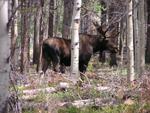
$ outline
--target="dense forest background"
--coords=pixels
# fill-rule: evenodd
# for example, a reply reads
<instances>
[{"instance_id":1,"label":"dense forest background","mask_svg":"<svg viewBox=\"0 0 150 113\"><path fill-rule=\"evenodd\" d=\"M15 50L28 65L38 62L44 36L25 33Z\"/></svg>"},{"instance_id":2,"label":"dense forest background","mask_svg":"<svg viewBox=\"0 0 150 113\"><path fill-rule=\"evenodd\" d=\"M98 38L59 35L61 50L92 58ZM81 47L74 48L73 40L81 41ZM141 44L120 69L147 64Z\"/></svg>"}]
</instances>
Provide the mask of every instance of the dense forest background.
<instances>
[{"instance_id":1,"label":"dense forest background","mask_svg":"<svg viewBox=\"0 0 150 113\"><path fill-rule=\"evenodd\" d=\"M150 65L149 67L150 59L150 0L67 0L1 0L0 3L0 82L0 113L149 113L150 111ZM49 64L50 55L44 59L43 54L44 52L48 52L48 50L43 52L43 43L46 39L50 40L54 38L59 38L59 40L69 40L72 45L66 47L71 49L71 51L76 50L74 54L71 53L71 66L64 66L65 73L55 72L55 63L48 65L45 74L43 71L43 65ZM87 69L84 73L80 70L86 65L81 65L81 52L86 53L89 48L90 38L85 38L86 37L101 37L100 46L99 51L90 53L91 57L86 67ZM86 51L80 51L82 43ZM57 47L62 47L58 41L53 43L59 43ZM85 44L80 42L85 39Z\"/></svg>"}]
</instances>

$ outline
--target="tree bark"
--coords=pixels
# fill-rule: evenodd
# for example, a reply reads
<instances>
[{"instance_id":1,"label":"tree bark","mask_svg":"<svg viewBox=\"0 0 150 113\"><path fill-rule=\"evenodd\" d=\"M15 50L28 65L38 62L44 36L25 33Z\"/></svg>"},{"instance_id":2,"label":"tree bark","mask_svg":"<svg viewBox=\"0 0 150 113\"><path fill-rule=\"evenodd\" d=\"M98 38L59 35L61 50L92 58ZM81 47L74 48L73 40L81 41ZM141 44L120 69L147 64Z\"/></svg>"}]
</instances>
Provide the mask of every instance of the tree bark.
<instances>
[{"instance_id":1,"label":"tree bark","mask_svg":"<svg viewBox=\"0 0 150 113\"><path fill-rule=\"evenodd\" d=\"M143 72L145 68L145 46L146 42L145 41L146 37L145 32L146 34L146 28L145 24L146 26L145 21L146 23L145 16L145 1L143 0L144 1L140 1L136 0L134 3L134 8L135 6L134 11L134 39L135 43L134 41L135 47L135 70L137 71L135 71L137 75L141 75ZM139 7L136 7L137 6Z\"/></svg>"},{"instance_id":2,"label":"tree bark","mask_svg":"<svg viewBox=\"0 0 150 113\"><path fill-rule=\"evenodd\" d=\"M4 111L6 107L6 103L8 96L9 92L8 94L9 84L9 73L10 71L9 60L8 60L10 52L10 40L8 36L7 28L8 16L8 1L6 0L0 0L0 16L1 14L0 19L0 44L1 42L0 47L0 113L7 113L7 111Z\"/></svg>"},{"instance_id":3,"label":"tree bark","mask_svg":"<svg viewBox=\"0 0 150 113\"><path fill-rule=\"evenodd\" d=\"M55 15L54 10L55 6L56 2L55 4L56 1L54 0L50 0L49 5L49 20L48 31L48 35L49 37L53 37L54 25L55 19Z\"/></svg>"},{"instance_id":4,"label":"tree bark","mask_svg":"<svg viewBox=\"0 0 150 113\"><path fill-rule=\"evenodd\" d=\"M145 13L145 0L141 0L143 1L140 1L139 8L139 15L140 13L139 18L139 29L140 27L139 32L140 36L139 34L140 38L140 57L139 61L140 59L139 75L142 76L140 75L144 72L145 68L145 52L146 38L146 33L145 35L146 31L146 23L145 19L146 21L145 16L146 16Z\"/></svg>"},{"instance_id":5,"label":"tree bark","mask_svg":"<svg viewBox=\"0 0 150 113\"><path fill-rule=\"evenodd\" d=\"M34 39L33 52L33 64L37 64L39 59L38 55L39 57L39 49L40 51L39 46L39 40L40 36L39 38L40 33L39 35L40 27L40 22L41 12L41 8L39 8L41 7L37 8L37 10L36 14L34 18Z\"/></svg>"},{"instance_id":6,"label":"tree bark","mask_svg":"<svg viewBox=\"0 0 150 113\"><path fill-rule=\"evenodd\" d=\"M21 11L22 9L21 20L21 26L22 24L21 31L21 35L22 33L21 38L21 68L20 66L21 70L21 74L22 73L28 72L29 59L28 58L29 41L28 30L28 25L27 21L28 23L28 18L27 13L25 9L27 9L27 2L29 1L24 1L22 0L21 3L22 1L21 6L22 4L21 9L22 7Z\"/></svg>"},{"instance_id":7,"label":"tree bark","mask_svg":"<svg viewBox=\"0 0 150 113\"><path fill-rule=\"evenodd\" d=\"M128 39L127 44L128 48L129 62L129 71L128 76L129 74L128 79L128 80L132 81L130 82L134 81L135 77L135 72L134 68L135 70L134 65L134 52L133 37L133 17L132 8L133 10L132 4L132 0L130 0L128 4L128 25L127 23L128 27Z\"/></svg>"},{"instance_id":8,"label":"tree bark","mask_svg":"<svg viewBox=\"0 0 150 113\"><path fill-rule=\"evenodd\" d=\"M140 42L139 29L141 28L139 28L138 13L138 7L136 7L139 2L140 1L136 0L134 2L134 7L135 7L133 11L135 12L133 12L134 14L134 19L133 17L134 25L134 39L135 53L135 70L136 74L139 74L141 69L140 68L140 53L141 55L140 50Z\"/></svg>"},{"instance_id":9,"label":"tree bark","mask_svg":"<svg viewBox=\"0 0 150 113\"><path fill-rule=\"evenodd\" d=\"M150 64L150 1L148 0L147 1L147 14L148 12L147 19L147 39L146 43L147 41L146 46L146 60L145 58L146 62L146 63Z\"/></svg>"},{"instance_id":10,"label":"tree bark","mask_svg":"<svg viewBox=\"0 0 150 113\"><path fill-rule=\"evenodd\" d=\"M40 22L39 37L39 49L38 60L37 67L36 71L39 72L41 70L41 66L42 54L42 43L44 38L45 40L48 36L46 35L48 35L47 30L47 26L48 28L47 23L48 22L47 19L44 17L48 16L47 13L44 13L46 9L45 2L44 0L41 0L40 5L41 11Z\"/></svg>"},{"instance_id":11,"label":"tree bark","mask_svg":"<svg viewBox=\"0 0 150 113\"><path fill-rule=\"evenodd\" d=\"M17 10L14 16L14 18L12 22L11 33L11 61L12 65L16 66L17 65L17 61L18 59L17 60L18 56L16 54L16 46L18 34L18 25L17 27L18 23L17 25L18 19L17 21L18 12ZM14 0L12 8L13 13L14 12L18 6L18 0Z\"/></svg>"},{"instance_id":12,"label":"tree bark","mask_svg":"<svg viewBox=\"0 0 150 113\"><path fill-rule=\"evenodd\" d=\"M71 21L72 17L71 19L73 12L73 6L74 0L64 0L64 11L63 24L62 37L65 38L70 39L71 37L71 23L72 19Z\"/></svg>"},{"instance_id":13,"label":"tree bark","mask_svg":"<svg viewBox=\"0 0 150 113\"><path fill-rule=\"evenodd\" d=\"M76 0L74 3L74 7L72 19L72 32L71 47L71 76L72 76L74 80L75 81L72 81L76 83L79 78L79 32L80 20L81 4L81 0Z\"/></svg>"}]
</instances>

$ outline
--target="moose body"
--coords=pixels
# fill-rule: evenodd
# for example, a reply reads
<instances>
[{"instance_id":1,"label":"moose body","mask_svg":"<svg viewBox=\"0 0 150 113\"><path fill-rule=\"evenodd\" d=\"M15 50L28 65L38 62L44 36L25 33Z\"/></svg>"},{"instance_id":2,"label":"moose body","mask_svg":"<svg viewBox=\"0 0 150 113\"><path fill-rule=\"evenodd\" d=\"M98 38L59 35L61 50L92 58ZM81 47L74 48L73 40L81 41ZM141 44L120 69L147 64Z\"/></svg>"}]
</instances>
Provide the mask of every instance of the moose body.
<instances>
[{"instance_id":1,"label":"moose body","mask_svg":"<svg viewBox=\"0 0 150 113\"><path fill-rule=\"evenodd\" d=\"M64 73L64 66L70 66L71 64L71 40L67 39L66 39L55 37L44 40L42 47L42 52L43 64L42 68L43 72L47 72L46 71L50 63L52 62L53 66L53 70L55 71L59 71L63 73ZM94 35L80 34L79 37L80 37L79 48L79 68L80 72L85 72L87 68L89 62L92 55L93 54L97 52L101 52L100 53L106 50L108 50L112 53L116 53L117 51L117 49L115 45L108 40L103 39L102 36ZM60 65L60 69L59 67Z\"/></svg>"}]
</instances>

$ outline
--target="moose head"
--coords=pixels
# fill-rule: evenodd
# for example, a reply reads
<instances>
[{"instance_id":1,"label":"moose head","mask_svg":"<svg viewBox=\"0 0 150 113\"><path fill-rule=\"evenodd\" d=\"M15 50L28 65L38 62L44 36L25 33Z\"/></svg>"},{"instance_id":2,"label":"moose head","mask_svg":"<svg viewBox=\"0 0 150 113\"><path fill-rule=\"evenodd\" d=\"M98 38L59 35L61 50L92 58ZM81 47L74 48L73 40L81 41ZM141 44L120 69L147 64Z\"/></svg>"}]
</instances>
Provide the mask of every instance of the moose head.
<instances>
[{"instance_id":1,"label":"moose head","mask_svg":"<svg viewBox=\"0 0 150 113\"><path fill-rule=\"evenodd\" d=\"M115 29L110 29L110 27L106 25L102 24L104 25L101 25L97 22L93 22L94 26L95 26L98 33L102 36L103 40L102 40L100 49L99 54L99 61L104 62L103 60L105 59L102 57L106 57L102 54L105 54L102 52L107 51L111 52L110 53L110 66L115 66L115 65L117 66L116 54L118 53L118 49L117 44L116 45L113 41L119 34L120 33L113 30Z\"/></svg>"}]
</instances>

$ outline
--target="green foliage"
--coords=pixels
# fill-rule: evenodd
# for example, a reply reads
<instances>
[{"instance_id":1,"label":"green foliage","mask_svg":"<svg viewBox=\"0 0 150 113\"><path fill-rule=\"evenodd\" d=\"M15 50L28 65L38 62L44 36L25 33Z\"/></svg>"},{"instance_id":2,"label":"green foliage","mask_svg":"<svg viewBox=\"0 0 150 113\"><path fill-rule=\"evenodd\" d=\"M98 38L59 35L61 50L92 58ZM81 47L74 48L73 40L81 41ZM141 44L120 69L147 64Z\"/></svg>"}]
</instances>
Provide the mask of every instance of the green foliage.
<instances>
[{"instance_id":1,"label":"green foliage","mask_svg":"<svg viewBox=\"0 0 150 113\"><path fill-rule=\"evenodd\" d=\"M28 108L24 109L22 109L22 113L49 113L47 110L40 106L37 108L33 106L33 107ZM51 112L50 111L50 113L51 113Z\"/></svg>"},{"instance_id":2,"label":"green foliage","mask_svg":"<svg viewBox=\"0 0 150 113\"><path fill-rule=\"evenodd\" d=\"M16 89L18 89L18 91L22 91L28 88L26 88L26 87L22 85L23 86L16 86Z\"/></svg>"},{"instance_id":3,"label":"green foliage","mask_svg":"<svg viewBox=\"0 0 150 113\"><path fill-rule=\"evenodd\" d=\"M94 70L93 64L91 63L89 63L87 69L87 71L93 72Z\"/></svg>"},{"instance_id":4,"label":"green foliage","mask_svg":"<svg viewBox=\"0 0 150 113\"><path fill-rule=\"evenodd\" d=\"M97 14L101 12L102 10L106 10L105 9L101 4L99 0L83 0L82 5L87 8L87 9L92 11L93 12L97 13ZM82 11L83 11L83 10L82 9Z\"/></svg>"},{"instance_id":5,"label":"green foliage","mask_svg":"<svg viewBox=\"0 0 150 113\"><path fill-rule=\"evenodd\" d=\"M46 94L42 92L39 93L34 99L35 102L46 102L47 100L47 98L51 98L58 99L64 101L73 101L75 99L75 95L71 92L69 91L65 91L67 92L59 92L50 94Z\"/></svg>"},{"instance_id":6,"label":"green foliage","mask_svg":"<svg viewBox=\"0 0 150 113\"><path fill-rule=\"evenodd\" d=\"M102 12L100 11L104 10L104 7L100 4L96 2L95 1L93 7L94 5L94 11L97 13Z\"/></svg>"},{"instance_id":7,"label":"green foliage","mask_svg":"<svg viewBox=\"0 0 150 113\"><path fill-rule=\"evenodd\" d=\"M120 72L119 73L124 76L127 75L128 71L127 68L123 68L125 69L120 69Z\"/></svg>"},{"instance_id":8,"label":"green foliage","mask_svg":"<svg viewBox=\"0 0 150 113\"><path fill-rule=\"evenodd\" d=\"M29 108L31 109L24 109L23 108L22 113L37 113L39 111L33 108Z\"/></svg>"},{"instance_id":9,"label":"green foliage","mask_svg":"<svg viewBox=\"0 0 150 113\"><path fill-rule=\"evenodd\" d=\"M76 99L77 99L77 95L72 91L68 91L70 90L63 92L62 91L60 92L54 93L49 95L49 97L61 100L66 101L72 101Z\"/></svg>"},{"instance_id":10,"label":"green foliage","mask_svg":"<svg viewBox=\"0 0 150 113\"><path fill-rule=\"evenodd\" d=\"M150 64L146 64L145 67L146 70L150 70Z\"/></svg>"},{"instance_id":11,"label":"green foliage","mask_svg":"<svg viewBox=\"0 0 150 113\"><path fill-rule=\"evenodd\" d=\"M38 94L34 99L35 102L44 102L48 100L46 100L47 98L46 99L47 95L45 93L41 92L39 93Z\"/></svg>"},{"instance_id":12,"label":"green foliage","mask_svg":"<svg viewBox=\"0 0 150 113\"><path fill-rule=\"evenodd\" d=\"M80 95L83 99L84 97L87 98L94 98L92 97L96 98L101 97L101 93L94 88L93 88L83 91L82 92Z\"/></svg>"},{"instance_id":13,"label":"green foliage","mask_svg":"<svg viewBox=\"0 0 150 113\"><path fill-rule=\"evenodd\" d=\"M71 106L71 107L59 109L58 112L59 113L81 113L81 110L78 108Z\"/></svg>"},{"instance_id":14,"label":"green foliage","mask_svg":"<svg viewBox=\"0 0 150 113\"><path fill-rule=\"evenodd\" d=\"M93 107L91 106L83 108L79 108L81 109L75 107L71 107L60 109L58 113L141 113L143 111L150 111L150 106L149 104L145 104L142 108L140 104L135 104L131 105L119 104L121 105L110 106L102 107L98 107L98 108L93 106Z\"/></svg>"},{"instance_id":15,"label":"green foliage","mask_svg":"<svg viewBox=\"0 0 150 113\"><path fill-rule=\"evenodd\" d=\"M147 103L143 104L141 109L146 110L150 112L150 103Z\"/></svg>"}]
</instances>

